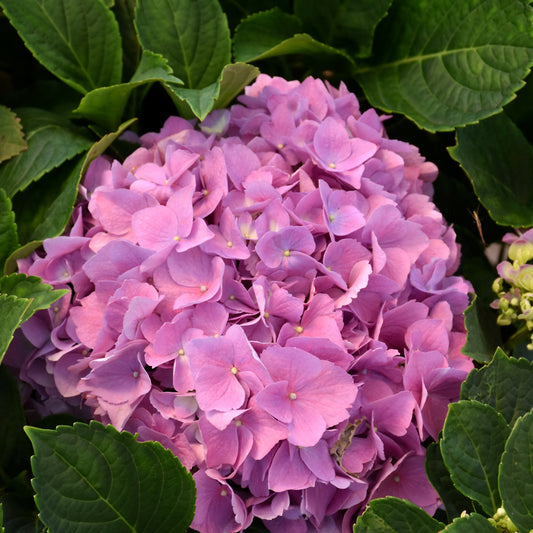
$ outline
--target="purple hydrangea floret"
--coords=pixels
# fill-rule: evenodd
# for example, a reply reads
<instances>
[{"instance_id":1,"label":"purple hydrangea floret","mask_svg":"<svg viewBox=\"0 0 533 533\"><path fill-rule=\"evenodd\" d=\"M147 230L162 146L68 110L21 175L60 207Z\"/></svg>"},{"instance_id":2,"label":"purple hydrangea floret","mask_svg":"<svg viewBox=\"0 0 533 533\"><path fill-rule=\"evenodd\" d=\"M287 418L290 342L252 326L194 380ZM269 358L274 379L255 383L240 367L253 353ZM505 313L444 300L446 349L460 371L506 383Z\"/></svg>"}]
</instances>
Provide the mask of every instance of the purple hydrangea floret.
<instances>
[{"instance_id":1,"label":"purple hydrangea floret","mask_svg":"<svg viewBox=\"0 0 533 533\"><path fill-rule=\"evenodd\" d=\"M338 90L312 77L300 82L260 75L231 109L215 111L200 124L171 116L159 132L142 135L139 148L122 162L99 156L87 171L67 235L44 241L44 250L19 261L19 269L69 293L47 310L38 313L23 325L5 359L25 384L26 402L42 414L71 410L139 435L139 439L160 441L193 473L197 486L197 509L192 527L203 533L242 532L258 517L271 532L347 532L370 499L390 495L408 499L432 514L441 502L424 474L425 440L438 438L450 402L458 400L461 384L473 364L461 351L465 338L463 315L471 285L455 274L460 256L455 234L431 201L437 168L409 144L386 137L381 118L373 108L361 113L356 97L342 84Z\"/></svg>"}]
</instances>

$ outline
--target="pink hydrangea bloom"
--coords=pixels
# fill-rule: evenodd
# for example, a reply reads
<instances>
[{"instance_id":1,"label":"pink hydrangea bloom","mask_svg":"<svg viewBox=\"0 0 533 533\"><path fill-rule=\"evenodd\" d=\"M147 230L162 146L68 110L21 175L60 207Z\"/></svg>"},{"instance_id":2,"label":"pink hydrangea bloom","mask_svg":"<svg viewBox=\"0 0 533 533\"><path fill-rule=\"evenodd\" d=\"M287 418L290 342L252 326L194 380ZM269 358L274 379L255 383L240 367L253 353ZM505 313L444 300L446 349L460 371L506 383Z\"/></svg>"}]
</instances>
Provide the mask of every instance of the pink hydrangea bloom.
<instances>
[{"instance_id":1,"label":"pink hydrangea bloom","mask_svg":"<svg viewBox=\"0 0 533 533\"><path fill-rule=\"evenodd\" d=\"M439 433L450 402L458 399L460 385L473 365L460 351L465 339L462 313L468 303L469 282L454 275L460 256L454 233L430 199L437 169L407 143L388 139L380 116L372 109L361 114L357 100L342 84L339 90L310 77L302 83L261 75L230 110L215 111L200 124L171 116L159 132L142 135L139 148L122 162L102 157L90 164L68 233L45 242L42 250L19 262L19 270L70 292L50 309L36 314L18 331L5 360L23 382L27 401L43 413L82 409L82 414L138 434L141 440L158 440L194 472L198 492L194 528L202 533L245 530L256 517L272 532L346 532L371 498L389 494L407 498L431 512L439 502L424 473L425 441Z\"/></svg>"}]
</instances>

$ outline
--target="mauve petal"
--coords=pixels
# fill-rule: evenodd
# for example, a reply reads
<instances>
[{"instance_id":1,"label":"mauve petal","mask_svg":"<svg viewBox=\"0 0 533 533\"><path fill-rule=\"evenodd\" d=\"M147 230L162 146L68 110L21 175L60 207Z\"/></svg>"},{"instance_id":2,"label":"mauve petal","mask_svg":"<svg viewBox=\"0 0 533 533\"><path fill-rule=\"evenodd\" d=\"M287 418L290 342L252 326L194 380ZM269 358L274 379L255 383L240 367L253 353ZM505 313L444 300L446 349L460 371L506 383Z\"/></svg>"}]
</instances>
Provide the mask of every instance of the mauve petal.
<instances>
[{"instance_id":1,"label":"mauve petal","mask_svg":"<svg viewBox=\"0 0 533 533\"><path fill-rule=\"evenodd\" d=\"M92 195L89 204L89 209L104 230L116 235L122 235L128 232L131 227L131 220L132 214L148 206L145 196L126 189L122 189L107 191L98 188Z\"/></svg>"},{"instance_id":2,"label":"mauve petal","mask_svg":"<svg viewBox=\"0 0 533 533\"><path fill-rule=\"evenodd\" d=\"M150 402L161 414L164 418L172 420L186 421L192 419L197 411L198 405L194 397L195 396L184 396L170 391L166 392L153 388L150 394Z\"/></svg>"},{"instance_id":3,"label":"mauve petal","mask_svg":"<svg viewBox=\"0 0 533 533\"><path fill-rule=\"evenodd\" d=\"M334 462L331 455L330 456L328 445L325 440L320 440L317 444L311 447L304 447L300 448L300 456L302 460L309 469L319 480L328 482L333 480L335 477L335 473Z\"/></svg>"},{"instance_id":4,"label":"mauve petal","mask_svg":"<svg viewBox=\"0 0 533 533\"><path fill-rule=\"evenodd\" d=\"M229 177L235 186L237 190L242 190L242 183L251 172L260 168L261 163L257 155L249 148L243 144L239 143L225 143L222 148Z\"/></svg>"},{"instance_id":5,"label":"mauve petal","mask_svg":"<svg viewBox=\"0 0 533 533\"><path fill-rule=\"evenodd\" d=\"M324 419L316 408L308 402L302 403L299 399L298 394L295 400L291 401L294 405L292 409L293 416L291 421L288 426L289 430L289 434L287 438L288 442L295 445L304 447L315 446L323 435L327 427Z\"/></svg>"},{"instance_id":6,"label":"mauve petal","mask_svg":"<svg viewBox=\"0 0 533 533\"><path fill-rule=\"evenodd\" d=\"M365 464L374 461L377 455L376 439L369 437L356 437L351 440L350 444L343 454L342 459L342 467L348 472L352 474L357 474L362 472Z\"/></svg>"},{"instance_id":7,"label":"mauve petal","mask_svg":"<svg viewBox=\"0 0 533 533\"><path fill-rule=\"evenodd\" d=\"M243 414L241 418L242 422L251 432L253 436L253 445L250 451L251 456L256 460L262 460L278 442L285 439L288 435L288 430L285 424L279 422L270 415L258 407L255 401L250 400L251 408Z\"/></svg>"},{"instance_id":8,"label":"mauve petal","mask_svg":"<svg viewBox=\"0 0 533 533\"><path fill-rule=\"evenodd\" d=\"M176 285L174 291L177 296L174 302L174 309L177 310L212 299L220 294L222 278L224 270L224 261L219 257L213 257L203 252L198 248L192 248L180 253L172 251L167 261L169 273Z\"/></svg>"},{"instance_id":9,"label":"mauve petal","mask_svg":"<svg viewBox=\"0 0 533 533\"><path fill-rule=\"evenodd\" d=\"M339 162L349 157L351 153L349 138L344 125L339 121L331 117L327 117L318 127L314 136L313 142L313 146L319 158L323 161L326 166L336 165Z\"/></svg>"},{"instance_id":10,"label":"mauve petal","mask_svg":"<svg viewBox=\"0 0 533 533\"><path fill-rule=\"evenodd\" d=\"M239 531L248 526L251 521L247 517L246 509L240 497L234 494L233 489L225 482L219 481L208 476L205 470L200 470L193 475L197 490L196 499L196 510L191 527L205 533L228 533Z\"/></svg>"},{"instance_id":11,"label":"mauve petal","mask_svg":"<svg viewBox=\"0 0 533 533\"><path fill-rule=\"evenodd\" d=\"M392 434L398 436L405 435L408 427L411 423L416 402L412 394L408 391L401 391L399 393L385 397L369 404L370 409L372 409L374 417L374 426L378 431Z\"/></svg>"},{"instance_id":12,"label":"mauve petal","mask_svg":"<svg viewBox=\"0 0 533 533\"><path fill-rule=\"evenodd\" d=\"M74 351L64 355L58 360L54 366L54 371L53 375L56 386L61 395L65 397L73 397L80 394L78 387L79 379L88 372L88 369L90 360L78 351Z\"/></svg>"},{"instance_id":13,"label":"mauve petal","mask_svg":"<svg viewBox=\"0 0 533 533\"><path fill-rule=\"evenodd\" d=\"M287 381L279 381L269 385L257 394L256 399L257 405L273 416L281 422L288 423L292 421L293 415L291 406L291 402L289 399L289 390Z\"/></svg>"},{"instance_id":14,"label":"mauve petal","mask_svg":"<svg viewBox=\"0 0 533 533\"><path fill-rule=\"evenodd\" d=\"M292 227L283 228L277 232L268 232L261 237L256 245L256 252L264 263L271 268L276 268L284 261L290 261L291 252L295 251L310 255L315 249L315 243L310 231L303 227Z\"/></svg>"},{"instance_id":15,"label":"mauve petal","mask_svg":"<svg viewBox=\"0 0 533 533\"><path fill-rule=\"evenodd\" d=\"M268 485L269 489L275 492L280 492L288 490L299 490L315 485L316 478L302 461L296 448L293 448L291 453L291 445L286 441L281 444L272 461L268 475Z\"/></svg>"},{"instance_id":16,"label":"mauve petal","mask_svg":"<svg viewBox=\"0 0 533 533\"><path fill-rule=\"evenodd\" d=\"M245 399L245 391L233 373L231 372L231 368L210 367L212 368L203 368L196 374L194 378L196 389L196 398L199 406L203 411L216 410L222 411L241 408Z\"/></svg>"},{"instance_id":17,"label":"mauve petal","mask_svg":"<svg viewBox=\"0 0 533 533\"><path fill-rule=\"evenodd\" d=\"M92 370L87 376L81 379L78 387L80 391L96 396L100 405L111 419L112 424L120 431L138 403L151 389L151 380L142 363L142 353L146 344L142 341L133 341L120 349L108 354L103 358L93 360L90 364Z\"/></svg>"},{"instance_id":18,"label":"mauve petal","mask_svg":"<svg viewBox=\"0 0 533 533\"><path fill-rule=\"evenodd\" d=\"M135 213L132 218L132 227L135 238L141 247L156 251L161 249L170 243L176 240L175 237L178 237L178 223L176 215L172 210L164 206L156 206L141 210Z\"/></svg>"},{"instance_id":19,"label":"mauve petal","mask_svg":"<svg viewBox=\"0 0 533 533\"><path fill-rule=\"evenodd\" d=\"M179 356L174 359L173 374L173 386L176 391L183 394L188 392L194 390L195 384L190 367L188 356L184 355L185 356Z\"/></svg>"},{"instance_id":20,"label":"mauve petal","mask_svg":"<svg viewBox=\"0 0 533 533\"><path fill-rule=\"evenodd\" d=\"M90 280L94 282L102 280L108 280L115 281L124 273L138 266L153 253L149 250L136 246L132 243L120 240L110 242L98 251L98 253L88 260L82 268Z\"/></svg>"},{"instance_id":21,"label":"mauve petal","mask_svg":"<svg viewBox=\"0 0 533 533\"><path fill-rule=\"evenodd\" d=\"M237 459L239 450L239 442L235 423L230 423L224 430L220 430L211 424L205 417L201 417L199 421L199 427L203 441L207 449L206 458L206 464L208 468L217 468L223 465L234 465Z\"/></svg>"}]
</instances>

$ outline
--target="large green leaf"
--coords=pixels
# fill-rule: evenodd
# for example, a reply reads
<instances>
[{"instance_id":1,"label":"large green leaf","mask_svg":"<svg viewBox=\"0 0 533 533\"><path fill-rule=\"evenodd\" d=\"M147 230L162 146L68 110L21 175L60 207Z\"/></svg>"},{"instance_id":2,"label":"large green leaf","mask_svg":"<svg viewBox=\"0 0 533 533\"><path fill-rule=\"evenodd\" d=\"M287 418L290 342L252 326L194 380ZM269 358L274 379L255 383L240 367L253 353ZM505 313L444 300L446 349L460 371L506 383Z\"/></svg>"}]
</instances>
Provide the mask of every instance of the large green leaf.
<instances>
[{"instance_id":1,"label":"large green leaf","mask_svg":"<svg viewBox=\"0 0 533 533\"><path fill-rule=\"evenodd\" d=\"M32 241L23 245L12 252L7 259L5 263L4 268L3 274L5 275L14 274L17 270L17 261L24 258L28 257L31 253L37 249L42 245L42 241ZM2 273L0 270L0 276Z\"/></svg>"},{"instance_id":2,"label":"large green leaf","mask_svg":"<svg viewBox=\"0 0 533 533\"><path fill-rule=\"evenodd\" d=\"M356 523L353 528L353 533L374 533L379 531L381 533L438 533L445 525L430 517L425 511L408 501L389 496L389 497L372 500L362 515L358 518Z\"/></svg>"},{"instance_id":3,"label":"large green leaf","mask_svg":"<svg viewBox=\"0 0 533 533\"><path fill-rule=\"evenodd\" d=\"M533 61L533 26L531 22L531 10L528 0L494 0L482 2L478 0L401 0L393 3L387 16L376 29L374 56L367 66L356 71L357 78L371 104L386 111L405 114L421 127L431 131L452 129L458 126L473 123L497 112L514 97L517 90L521 87Z\"/></svg>"},{"instance_id":4,"label":"large green leaf","mask_svg":"<svg viewBox=\"0 0 533 533\"><path fill-rule=\"evenodd\" d=\"M224 67L218 80L212 84L201 89L192 89L178 86L173 83L166 83L164 84L182 116L189 118L196 117L202 121L213 108L225 108L242 90L247 85L260 73L258 68L244 63L228 64Z\"/></svg>"},{"instance_id":5,"label":"large green leaf","mask_svg":"<svg viewBox=\"0 0 533 533\"><path fill-rule=\"evenodd\" d=\"M393 0L341 0L339 8L335 19L334 30L334 36L335 40L341 43L349 52L358 57L367 57L371 56L374 35L377 25L386 15L389 8ZM325 2L321 2L325 6L329 6Z\"/></svg>"},{"instance_id":6,"label":"large green leaf","mask_svg":"<svg viewBox=\"0 0 533 533\"><path fill-rule=\"evenodd\" d=\"M84 160L84 156L78 156L74 159L66 162L60 167L55 169L14 197L13 204L19 221L18 225L19 235L21 242L41 241L61 234L69 221L77 198L80 173Z\"/></svg>"},{"instance_id":7,"label":"large green leaf","mask_svg":"<svg viewBox=\"0 0 533 533\"><path fill-rule=\"evenodd\" d=\"M450 524L442 530L442 532L451 533L497 533L498 531L494 525L486 518L479 514L473 512L473 514L458 518L457 518Z\"/></svg>"},{"instance_id":8,"label":"large green leaf","mask_svg":"<svg viewBox=\"0 0 533 533\"><path fill-rule=\"evenodd\" d=\"M105 152L132 124L136 122L137 118L132 118L121 124L116 130L105 135L98 141L93 144L86 154L80 173L80 177L83 178L91 163L94 160Z\"/></svg>"},{"instance_id":9,"label":"large green leaf","mask_svg":"<svg viewBox=\"0 0 533 533\"><path fill-rule=\"evenodd\" d=\"M467 401L463 400L450 405L448 414L443 429L443 436L440 443L443 460L457 489L467 496L480 503L487 514L491 515L495 513L501 502L498 490L498 467L510 429L502 415L489 406L476 401Z\"/></svg>"},{"instance_id":10,"label":"large green leaf","mask_svg":"<svg viewBox=\"0 0 533 533\"><path fill-rule=\"evenodd\" d=\"M38 310L47 308L67 292L67 290L53 290L50 285L42 283L39 278L22 274L12 274L12 275L0 277L0 315L2 319L0 323L0 364L4 356L16 330L20 325Z\"/></svg>"},{"instance_id":11,"label":"large green leaf","mask_svg":"<svg viewBox=\"0 0 533 533\"><path fill-rule=\"evenodd\" d=\"M460 129L456 132L456 146L448 149L452 157L460 163L469 177L480 201L498 224L520 227L533 226L533 191L531 184L533 177L533 148L518 128L504 112L473 125Z\"/></svg>"},{"instance_id":12,"label":"large green leaf","mask_svg":"<svg viewBox=\"0 0 533 533\"><path fill-rule=\"evenodd\" d=\"M513 426L517 419L528 412L533 404L533 363L523 359L510 358L499 348L489 364L482 368L473 370L462 385L461 390L461 399L475 400L490 405L503 415L509 425Z\"/></svg>"},{"instance_id":13,"label":"large green leaf","mask_svg":"<svg viewBox=\"0 0 533 533\"><path fill-rule=\"evenodd\" d=\"M90 147L92 143L85 130L74 126L63 118L59 116L40 109L22 108L17 110L27 134L28 149L10 160L0 167L0 182L9 197L24 189L32 182L39 179L48 172Z\"/></svg>"},{"instance_id":14,"label":"large green leaf","mask_svg":"<svg viewBox=\"0 0 533 533\"><path fill-rule=\"evenodd\" d=\"M135 8L137 0L115 0L113 10L118 23L122 41L123 57L123 73L124 79L128 79L133 75L137 68L142 52L135 28L134 24Z\"/></svg>"},{"instance_id":15,"label":"large green leaf","mask_svg":"<svg viewBox=\"0 0 533 533\"><path fill-rule=\"evenodd\" d=\"M433 442L427 447L426 454L425 468L429 480L438 493L441 500L445 507L447 515L449 520L460 516L463 511L470 512L474 511L474 508L470 499L469 499L456 489L451 479L450 474L443 461L439 443Z\"/></svg>"},{"instance_id":16,"label":"large green leaf","mask_svg":"<svg viewBox=\"0 0 533 533\"><path fill-rule=\"evenodd\" d=\"M27 427L26 431L32 442L35 452L32 462L34 477L33 484L42 521L55 533L72 533L78 531L101 533L118 533L125 532L148 533L185 532L193 517L195 490L192 477L173 454L155 442L138 443L131 434L125 432L119 433L112 427L93 421L88 425L76 422L73 426L60 426L55 430L50 430Z\"/></svg>"},{"instance_id":17,"label":"large green leaf","mask_svg":"<svg viewBox=\"0 0 533 533\"><path fill-rule=\"evenodd\" d=\"M260 72L257 67L243 63L230 64L225 66L222 72L220 82L220 89L219 94L214 103L214 108L225 108L231 103L234 98L240 94L242 90L256 78Z\"/></svg>"},{"instance_id":18,"label":"large green leaf","mask_svg":"<svg viewBox=\"0 0 533 533\"><path fill-rule=\"evenodd\" d=\"M120 82L122 74L122 52L120 35L117 23L112 13L101 0L0 0L0 4L29 49L42 64L65 83L84 94L98 87L112 85Z\"/></svg>"},{"instance_id":19,"label":"large green leaf","mask_svg":"<svg viewBox=\"0 0 533 533\"><path fill-rule=\"evenodd\" d=\"M517 421L506 444L501 463L499 477L500 491L504 507L509 517L518 530L526 532L533 529L533 410Z\"/></svg>"},{"instance_id":20,"label":"large green leaf","mask_svg":"<svg viewBox=\"0 0 533 533\"><path fill-rule=\"evenodd\" d=\"M18 154L27 147L19 118L11 110L4 106L0 105L0 163Z\"/></svg>"},{"instance_id":21,"label":"large green leaf","mask_svg":"<svg viewBox=\"0 0 533 533\"><path fill-rule=\"evenodd\" d=\"M351 62L352 58L343 51L317 41L307 34L301 33L302 29L301 22L298 17L283 12L277 8L267 11L253 14L248 17L237 27L234 38L234 50L235 60L239 62L250 62L277 56L289 54L328 54L339 55Z\"/></svg>"},{"instance_id":22,"label":"large green leaf","mask_svg":"<svg viewBox=\"0 0 533 533\"><path fill-rule=\"evenodd\" d=\"M501 342L501 337L500 330L496 324L496 318L493 310L479 301L475 295L471 303L464 313L465 319L465 325L467 332L467 338L462 350L464 354L479 362L486 362L490 361L493 353Z\"/></svg>"},{"instance_id":23,"label":"large green leaf","mask_svg":"<svg viewBox=\"0 0 533 533\"><path fill-rule=\"evenodd\" d=\"M331 0L326 3L322 0L294 0L294 14L299 18L303 25L303 30L323 42L331 45L333 38L337 35L339 30L336 18L339 8L340 0Z\"/></svg>"},{"instance_id":24,"label":"large green leaf","mask_svg":"<svg viewBox=\"0 0 533 533\"><path fill-rule=\"evenodd\" d=\"M111 130L116 128L120 123L132 91L141 85L157 82L167 81L178 85L182 81L172 75L172 70L168 65L167 60L160 55L145 50L137 69L132 78L129 82L93 90L84 96L74 113L91 120Z\"/></svg>"},{"instance_id":25,"label":"large green leaf","mask_svg":"<svg viewBox=\"0 0 533 533\"><path fill-rule=\"evenodd\" d=\"M182 87L169 83L164 84L175 104L181 116L185 118L194 118L195 116L202 121L213 108L215 100L218 98L220 91L220 82L216 81L208 86L201 89L193 89Z\"/></svg>"},{"instance_id":26,"label":"large green leaf","mask_svg":"<svg viewBox=\"0 0 533 533\"><path fill-rule=\"evenodd\" d=\"M4 317L0 323L0 364L13 338L13 334L22 322L23 317L26 313L31 303L30 299L20 298L6 294L0 293L0 316Z\"/></svg>"},{"instance_id":27,"label":"large green leaf","mask_svg":"<svg viewBox=\"0 0 533 533\"><path fill-rule=\"evenodd\" d=\"M0 188L0 272L3 267L5 262L9 256L18 246L18 239L17 228L15 222L15 216L12 210L12 205L4 190Z\"/></svg>"},{"instance_id":28,"label":"large green leaf","mask_svg":"<svg viewBox=\"0 0 533 533\"><path fill-rule=\"evenodd\" d=\"M21 273L0 277L0 293L7 295L11 295L19 299L27 299L30 303L22 317L22 322L28 319L38 310L47 309L56 301L69 291L65 289L54 290L52 286L41 281L41 279L35 276L27 276Z\"/></svg>"},{"instance_id":29,"label":"large green leaf","mask_svg":"<svg viewBox=\"0 0 533 533\"><path fill-rule=\"evenodd\" d=\"M230 37L226 18L217 0L167 0L163 2L156 0L138 0L135 16L135 24L140 41L144 49L163 55L167 60L175 75L182 80L187 88L202 89L217 81L224 66L230 62Z\"/></svg>"}]
</instances>

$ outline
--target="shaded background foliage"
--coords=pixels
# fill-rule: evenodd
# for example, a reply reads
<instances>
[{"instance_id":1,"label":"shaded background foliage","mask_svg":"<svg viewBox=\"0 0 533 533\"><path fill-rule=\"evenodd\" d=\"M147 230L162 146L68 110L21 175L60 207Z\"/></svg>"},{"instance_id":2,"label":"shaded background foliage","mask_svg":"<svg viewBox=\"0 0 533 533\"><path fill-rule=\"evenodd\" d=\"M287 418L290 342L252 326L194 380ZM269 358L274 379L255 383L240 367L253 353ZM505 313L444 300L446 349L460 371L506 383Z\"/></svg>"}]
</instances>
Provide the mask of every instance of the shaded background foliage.
<instances>
[{"instance_id":1,"label":"shaded background foliage","mask_svg":"<svg viewBox=\"0 0 533 533\"><path fill-rule=\"evenodd\" d=\"M391 116L385 125L390 136L418 145L422 154L440 167L434 201L457 232L463 255L461 273L473 283L477 297L467 312L468 341L464 351L481 364L490 361L497 346L513 334L512 328L497 329L493 312L488 308L495 271L485 252L486 245L499 242L509 228L533 227L533 104L529 70L533 62L532 10L528 0L333 0L327 3L319 0L220 0L0 0L0 174L0 262L4 275L0 280L0 313L7 318L0 326L0 361L17 327L37 309L47 308L61 295L35 278L14 277L15 261L38 247L44 239L60 235L66 227L76 199L78 185L91 160L104 152L123 159L134 147L118 138L127 128L139 133L158 130L169 115L204 118L213 108L226 107L259 72L301 80L310 75L328 80L336 87L342 81L358 96L362 108L374 107ZM1 446L0 492L6 531L34 531L40 527L30 485L29 442L21 429L29 413L24 414L12 379L2 367L1 433L10 436ZM68 430L52 433L28 432L37 454L34 488L38 491L49 470L40 467L45 440L54 450ZM481 397L470 390L455 413L484 408L498 413L512 401L502 389L498 398ZM450 520L464 499L477 500L464 489L458 501L451 495L446 506ZM446 444L442 445L444 463L432 452L434 471L447 475ZM490 494L513 492L506 480L486 488ZM55 428L58 420L42 421L36 417L31 424ZM503 454L508 432L502 428L502 449L495 452L494 462ZM445 439L458 434L451 419L445 429ZM444 492L462 484L452 474ZM533 509L519 510L524 528ZM487 516L493 512L483 494L481 506ZM532 357L519 345L510 354ZM389 512L378 504L370 510L377 515ZM430 531L444 527L423 519ZM520 442L521 434L512 430L513 442ZM176 470L176 476L186 484L186 475ZM63 526L45 522L54 532ZM532 416L520 422L521 432ZM496 248L492 262L499 260ZM463 527L473 527L474 518ZM520 411L525 415L531 402Z\"/></svg>"}]
</instances>

